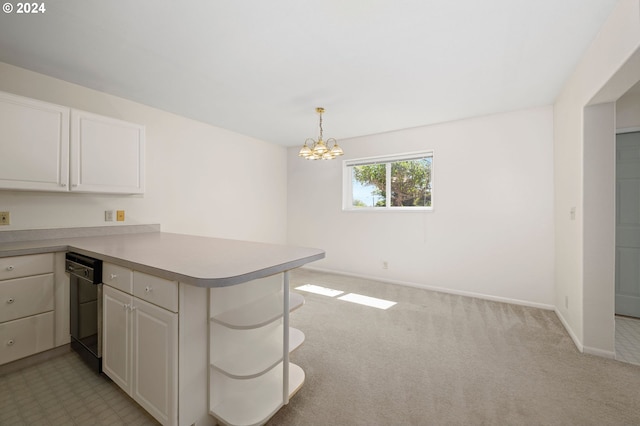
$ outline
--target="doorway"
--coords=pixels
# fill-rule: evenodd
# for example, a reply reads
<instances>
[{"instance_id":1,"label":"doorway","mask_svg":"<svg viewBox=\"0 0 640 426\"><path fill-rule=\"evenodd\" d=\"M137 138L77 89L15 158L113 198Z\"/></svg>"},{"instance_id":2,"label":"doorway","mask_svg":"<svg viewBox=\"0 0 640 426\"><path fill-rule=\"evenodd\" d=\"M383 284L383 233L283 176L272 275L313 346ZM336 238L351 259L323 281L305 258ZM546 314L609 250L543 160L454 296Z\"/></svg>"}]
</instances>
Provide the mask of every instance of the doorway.
<instances>
[{"instance_id":1,"label":"doorway","mask_svg":"<svg viewBox=\"0 0 640 426\"><path fill-rule=\"evenodd\" d=\"M615 293L615 345L616 359L622 361L640 365L640 130L616 134L616 216Z\"/></svg>"}]
</instances>

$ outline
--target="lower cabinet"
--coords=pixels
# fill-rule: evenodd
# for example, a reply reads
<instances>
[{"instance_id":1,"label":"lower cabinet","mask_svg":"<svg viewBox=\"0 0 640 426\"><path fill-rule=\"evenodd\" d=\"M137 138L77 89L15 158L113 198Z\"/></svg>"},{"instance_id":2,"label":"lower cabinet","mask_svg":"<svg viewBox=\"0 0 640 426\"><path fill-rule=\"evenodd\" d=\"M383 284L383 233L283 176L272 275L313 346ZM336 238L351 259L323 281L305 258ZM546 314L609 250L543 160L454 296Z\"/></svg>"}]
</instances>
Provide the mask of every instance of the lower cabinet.
<instances>
[{"instance_id":1,"label":"lower cabinet","mask_svg":"<svg viewBox=\"0 0 640 426\"><path fill-rule=\"evenodd\" d=\"M178 314L106 285L103 292L103 328L103 371L108 376L163 425L177 425L178 389Z\"/></svg>"},{"instance_id":2,"label":"lower cabinet","mask_svg":"<svg viewBox=\"0 0 640 426\"><path fill-rule=\"evenodd\" d=\"M55 292L57 287L54 271L54 255L50 253L42 254L0 258L0 365L14 361L54 348L56 341L55 309L61 311L61 307L56 307L54 303Z\"/></svg>"}]
</instances>

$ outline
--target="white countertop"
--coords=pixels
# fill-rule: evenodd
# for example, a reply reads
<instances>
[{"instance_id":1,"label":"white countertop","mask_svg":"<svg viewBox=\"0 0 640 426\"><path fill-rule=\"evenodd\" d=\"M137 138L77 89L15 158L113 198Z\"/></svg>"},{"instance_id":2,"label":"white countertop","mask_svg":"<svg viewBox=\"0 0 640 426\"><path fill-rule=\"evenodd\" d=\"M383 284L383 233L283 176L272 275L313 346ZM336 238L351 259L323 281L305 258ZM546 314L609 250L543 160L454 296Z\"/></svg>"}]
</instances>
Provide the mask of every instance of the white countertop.
<instances>
[{"instance_id":1,"label":"white countertop","mask_svg":"<svg viewBox=\"0 0 640 426\"><path fill-rule=\"evenodd\" d=\"M130 234L0 243L0 257L14 256L57 251L72 251L143 272L201 287L220 287L233 285L292 269L325 257L324 251L319 249L195 236L160 232L146 232Z\"/></svg>"}]
</instances>

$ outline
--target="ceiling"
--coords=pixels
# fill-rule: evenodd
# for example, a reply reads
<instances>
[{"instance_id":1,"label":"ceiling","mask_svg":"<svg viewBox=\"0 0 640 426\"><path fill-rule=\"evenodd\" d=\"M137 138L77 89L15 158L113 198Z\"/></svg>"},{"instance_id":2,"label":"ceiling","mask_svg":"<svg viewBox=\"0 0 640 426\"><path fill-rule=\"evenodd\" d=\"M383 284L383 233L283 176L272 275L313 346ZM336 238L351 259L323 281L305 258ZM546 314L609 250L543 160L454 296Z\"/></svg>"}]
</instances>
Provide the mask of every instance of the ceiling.
<instances>
[{"instance_id":1,"label":"ceiling","mask_svg":"<svg viewBox=\"0 0 640 426\"><path fill-rule=\"evenodd\" d=\"M0 14L0 61L15 65L281 145L292 146L318 135L317 105L326 108L323 118L324 136L342 139L505 111L552 104L569 75L615 5L616 0L322 0L188 0L57 0L45 3L45 13L26 15Z\"/></svg>"}]
</instances>

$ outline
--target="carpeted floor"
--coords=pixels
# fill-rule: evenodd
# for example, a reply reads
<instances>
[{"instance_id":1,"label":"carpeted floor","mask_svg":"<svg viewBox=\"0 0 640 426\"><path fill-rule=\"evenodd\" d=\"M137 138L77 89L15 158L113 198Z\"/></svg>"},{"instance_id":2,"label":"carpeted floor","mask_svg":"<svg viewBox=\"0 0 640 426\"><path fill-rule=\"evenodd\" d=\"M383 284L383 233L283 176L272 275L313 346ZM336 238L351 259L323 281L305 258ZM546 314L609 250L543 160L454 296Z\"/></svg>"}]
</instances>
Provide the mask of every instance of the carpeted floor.
<instances>
[{"instance_id":1,"label":"carpeted floor","mask_svg":"<svg viewBox=\"0 0 640 426\"><path fill-rule=\"evenodd\" d=\"M580 354L553 312L348 277L303 270L292 273L291 288L307 283L399 302L386 311L305 292L306 305L291 314L291 324L305 332L306 341L290 358L306 371L306 383L293 399L271 419L268 425L549 425L640 425L640 367L594 356Z\"/></svg>"}]
</instances>

